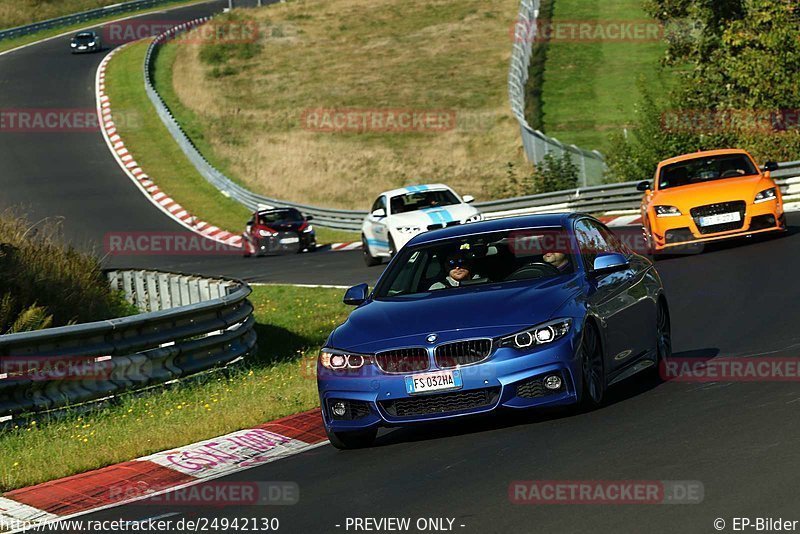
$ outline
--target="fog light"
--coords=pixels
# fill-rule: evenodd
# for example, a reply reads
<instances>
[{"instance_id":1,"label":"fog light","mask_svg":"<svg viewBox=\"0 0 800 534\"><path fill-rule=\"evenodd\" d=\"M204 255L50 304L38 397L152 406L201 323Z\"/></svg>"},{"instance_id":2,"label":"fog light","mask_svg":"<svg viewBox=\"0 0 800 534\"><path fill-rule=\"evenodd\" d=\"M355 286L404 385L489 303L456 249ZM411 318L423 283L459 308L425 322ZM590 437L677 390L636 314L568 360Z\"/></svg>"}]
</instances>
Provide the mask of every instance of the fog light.
<instances>
[{"instance_id":1,"label":"fog light","mask_svg":"<svg viewBox=\"0 0 800 534\"><path fill-rule=\"evenodd\" d=\"M544 385L546 389L553 390L557 390L561 388L562 382L561 378L556 375L551 375L544 378Z\"/></svg>"},{"instance_id":2,"label":"fog light","mask_svg":"<svg viewBox=\"0 0 800 534\"><path fill-rule=\"evenodd\" d=\"M339 417L343 417L346 413L346 405L342 401L338 401L333 404L332 408L332 412L335 416Z\"/></svg>"}]
</instances>

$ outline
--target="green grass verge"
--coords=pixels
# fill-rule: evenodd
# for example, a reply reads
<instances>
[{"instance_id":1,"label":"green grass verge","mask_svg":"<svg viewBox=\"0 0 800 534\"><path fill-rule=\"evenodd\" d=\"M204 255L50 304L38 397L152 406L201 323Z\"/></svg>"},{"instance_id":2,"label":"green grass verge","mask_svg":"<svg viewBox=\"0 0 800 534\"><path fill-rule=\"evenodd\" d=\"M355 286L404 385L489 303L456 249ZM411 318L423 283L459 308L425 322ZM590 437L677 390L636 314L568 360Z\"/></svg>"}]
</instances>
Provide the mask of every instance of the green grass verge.
<instances>
[{"instance_id":1,"label":"green grass verge","mask_svg":"<svg viewBox=\"0 0 800 534\"><path fill-rule=\"evenodd\" d=\"M250 215L249 210L234 200L224 196L212 185L203 178L185 156L158 116L144 89L142 68L149 40L131 45L114 56L108 67L106 77L106 88L115 116L125 117L126 120L117 121L118 132L138 163L160 188L191 213L212 224L235 233L241 231ZM168 95L171 90L171 73L169 58L173 47L166 47L155 72L157 87ZM318 243L358 240L358 234L327 229L316 226ZM190 120L185 124L191 129L193 124Z\"/></svg>"},{"instance_id":2,"label":"green grass verge","mask_svg":"<svg viewBox=\"0 0 800 534\"><path fill-rule=\"evenodd\" d=\"M614 130L618 132L633 122L636 105L639 101L638 79L643 78L657 96L666 92L672 79L669 71L663 71L659 62L665 51L665 43L649 41L605 42L568 42L552 39L549 44L542 88L543 118L546 133L568 144L576 144L583 148L604 151L609 147L609 136ZM648 19L642 7L642 0L615 0L611 2L596 0L554 0L554 21L596 21L600 23L630 20L641 21Z\"/></svg>"},{"instance_id":3,"label":"green grass verge","mask_svg":"<svg viewBox=\"0 0 800 534\"><path fill-rule=\"evenodd\" d=\"M242 429L318 406L314 366L319 349L332 329L346 318L349 309L341 302L342 290L283 286L261 286L253 288L251 300L255 308L259 346L258 355L237 371L209 375L202 381L194 381L136 396L127 396L111 407L55 420L23 425L0 434L0 492L83 472Z\"/></svg>"},{"instance_id":4,"label":"green grass verge","mask_svg":"<svg viewBox=\"0 0 800 534\"><path fill-rule=\"evenodd\" d=\"M66 26L45 30L16 38L0 41L0 53L9 50L44 39L66 33L77 31L83 28L93 27L111 21L129 17L141 15L154 12L162 11L166 8L171 9L205 2L208 0L175 0L175 2L165 6L160 6L156 8L98 18L90 21L85 21L79 24Z\"/></svg>"}]
</instances>

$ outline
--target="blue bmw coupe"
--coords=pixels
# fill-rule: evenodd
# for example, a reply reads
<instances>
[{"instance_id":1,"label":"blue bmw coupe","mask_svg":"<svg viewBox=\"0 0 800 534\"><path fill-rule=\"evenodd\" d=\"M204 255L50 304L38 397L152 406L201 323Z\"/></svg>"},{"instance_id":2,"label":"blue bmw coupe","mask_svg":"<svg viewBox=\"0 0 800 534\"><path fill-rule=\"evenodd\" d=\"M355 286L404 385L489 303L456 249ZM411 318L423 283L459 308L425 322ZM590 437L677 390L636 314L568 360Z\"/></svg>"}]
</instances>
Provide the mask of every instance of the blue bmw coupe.
<instances>
[{"instance_id":1,"label":"blue bmw coupe","mask_svg":"<svg viewBox=\"0 0 800 534\"><path fill-rule=\"evenodd\" d=\"M365 283L347 290L344 301L357 307L345 322L331 333L318 359L318 386L325 428L332 444L340 449L370 446L380 426L394 426L480 414L502 408L517 409L576 404L591 408L602 405L607 387L644 370L657 371L659 362L671 355L669 310L662 283L652 262L632 252L606 226L591 216L573 213L526 216L455 226L418 235L394 257L371 293Z\"/></svg>"}]
</instances>

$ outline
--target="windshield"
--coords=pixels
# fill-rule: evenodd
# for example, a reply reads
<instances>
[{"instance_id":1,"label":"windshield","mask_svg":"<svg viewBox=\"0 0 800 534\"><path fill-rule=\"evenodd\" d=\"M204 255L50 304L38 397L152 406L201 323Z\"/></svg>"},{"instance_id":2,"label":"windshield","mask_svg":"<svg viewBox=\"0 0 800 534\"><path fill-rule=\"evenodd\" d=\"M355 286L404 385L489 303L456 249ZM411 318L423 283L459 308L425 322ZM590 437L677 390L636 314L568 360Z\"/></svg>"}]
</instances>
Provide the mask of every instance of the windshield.
<instances>
[{"instance_id":1,"label":"windshield","mask_svg":"<svg viewBox=\"0 0 800 534\"><path fill-rule=\"evenodd\" d=\"M574 273L574 255L569 235L561 228L540 228L497 232L441 241L428 245L403 249L375 291L376 298L388 298L440 291L457 291L461 288L485 284L549 278Z\"/></svg>"},{"instance_id":2,"label":"windshield","mask_svg":"<svg viewBox=\"0 0 800 534\"><path fill-rule=\"evenodd\" d=\"M422 209L459 204L458 198L450 190L431 190L427 191L412 192L392 197L390 204L392 214L404 213Z\"/></svg>"},{"instance_id":3,"label":"windshield","mask_svg":"<svg viewBox=\"0 0 800 534\"><path fill-rule=\"evenodd\" d=\"M95 38L94 34L89 34L83 33L75 36L75 40L82 42L86 42L94 40Z\"/></svg>"},{"instance_id":4,"label":"windshield","mask_svg":"<svg viewBox=\"0 0 800 534\"><path fill-rule=\"evenodd\" d=\"M665 189L706 182L719 179L734 178L759 174L757 170L750 159L745 154L731 154L733 155L713 156L693 159L664 166L661 171L659 179L659 189Z\"/></svg>"},{"instance_id":5,"label":"windshield","mask_svg":"<svg viewBox=\"0 0 800 534\"><path fill-rule=\"evenodd\" d=\"M260 224L265 224L285 222L302 222L303 220L302 214L296 210L280 210L260 214L259 217Z\"/></svg>"}]
</instances>

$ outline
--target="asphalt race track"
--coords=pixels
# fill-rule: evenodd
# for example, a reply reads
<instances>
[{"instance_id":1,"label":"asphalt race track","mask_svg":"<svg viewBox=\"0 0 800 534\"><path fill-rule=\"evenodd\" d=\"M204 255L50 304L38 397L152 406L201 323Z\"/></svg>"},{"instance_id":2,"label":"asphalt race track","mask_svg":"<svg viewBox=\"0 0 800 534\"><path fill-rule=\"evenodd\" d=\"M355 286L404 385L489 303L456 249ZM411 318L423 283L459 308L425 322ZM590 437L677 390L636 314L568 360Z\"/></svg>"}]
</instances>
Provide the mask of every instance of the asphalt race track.
<instances>
[{"instance_id":1,"label":"asphalt race track","mask_svg":"<svg viewBox=\"0 0 800 534\"><path fill-rule=\"evenodd\" d=\"M340 452L330 446L221 479L229 481L296 481L301 489L299 505L269 508L227 507L212 511L216 517L279 517L282 533L343 532L346 517L456 517L457 532L715 532L712 523L719 516L729 523L733 516L797 517L800 486L795 467L800 439L800 427L796 424L800 395L795 383L661 383L633 381L611 389L611 403L598 411L576 415L565 410L542 414L506 414L495 417L419 428L384 431L373 449ZM796 329L800 289L790 277L800 249L800 233L783 238L722 246L698 256L669 259L658 263L671 302L675 357L708 359L715 356L796 357L800 336ZM508 486L515 480L696 480L704 483L705 501L697 505L565 505L535 506L510 504ZM164 505L136 504L88 515L83 518L138 520L170 513L172 518L208 516L208 511Z\"/></svg>"},{"instance_id":2,"label":"asphalt race track","mask_svg":"<svg viewBox=\"0 0 800 534\"><path fill-rule=\"evenodd\" d=\"M592 413L505 414L495 417L383 432L374 448L342 452L328 446L233 475L223 480L294 481L300 486L300 502L295 506L195 508L135 504L94 513L83 519L122 519L134 521L167 514L171 517L279 517L282 532L311 533L343 532L346 517L455 517L456 532L715 532L713 521L721 517L730 525L733 516L800 519L800 483L795 465L800 447L800 391L793 382L724 383L633 382L613 388L609 405ZM794 278L800 259L800 214L789 214L790 233L784 238L744 241L713 247L701 255L673 258L658 262L670 299L675 357L706 359L717 356L796 357L800 342L800 287ZM1 133L0 138L0 206L26 205L29 217L64 216L66 238L82 246L101 241L107 231L175 231L181 228L153 207L120 170L98 133ZM92 108L94 75L102 54L70 57L64 37L0 57L0 108ZM236 256L115 258L111 265L148 267L241 277L248 280L343 285L377 279L381 268L363 268L359 252L322 253L245 260ZM516 480L697 480L706 490L702 505L560 506L513 505L509 500L508 486ZM171 12L187 19L218 9L222 2Z\"/></svg>"}]
</instances>

